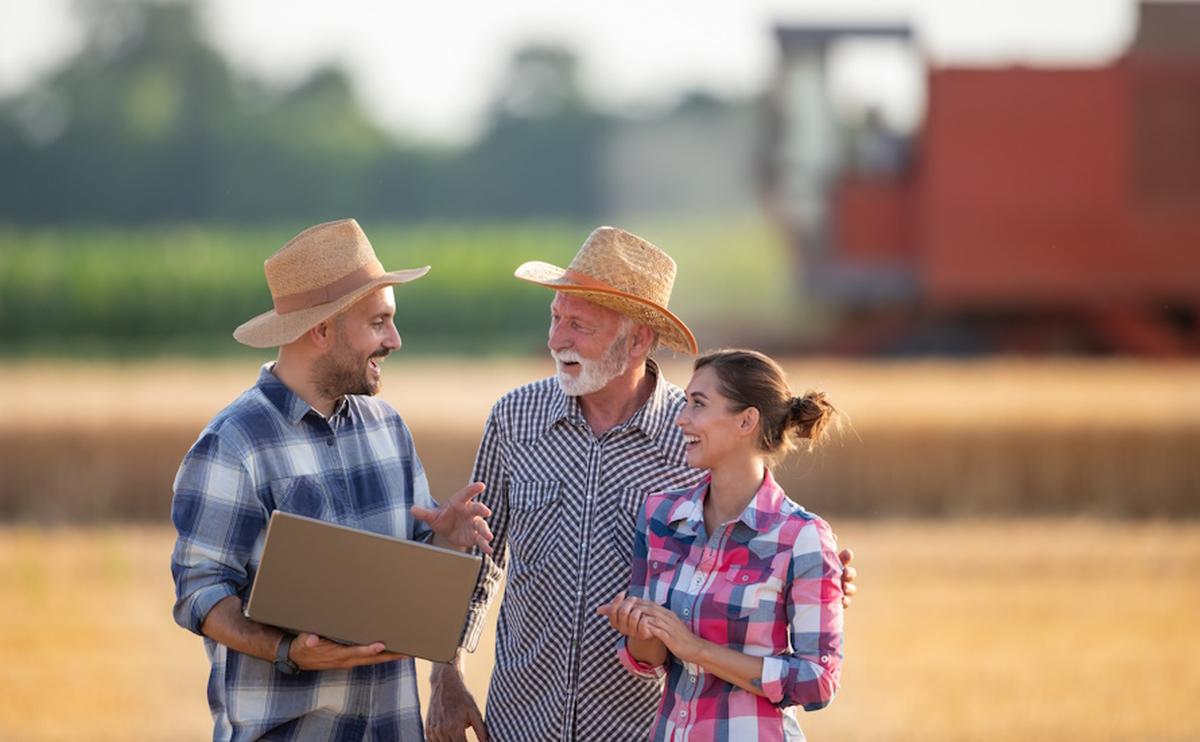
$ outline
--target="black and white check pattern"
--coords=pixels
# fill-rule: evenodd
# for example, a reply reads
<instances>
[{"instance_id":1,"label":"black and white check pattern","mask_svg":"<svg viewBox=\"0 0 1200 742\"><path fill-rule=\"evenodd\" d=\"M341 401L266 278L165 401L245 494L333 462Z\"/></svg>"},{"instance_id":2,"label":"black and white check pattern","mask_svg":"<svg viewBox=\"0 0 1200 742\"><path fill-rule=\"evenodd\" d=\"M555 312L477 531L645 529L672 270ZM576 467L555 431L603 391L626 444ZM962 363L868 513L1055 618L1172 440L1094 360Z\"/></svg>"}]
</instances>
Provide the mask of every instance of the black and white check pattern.
<instances>
[{"instance_id":1,"label":"black and white check pattern","mask_svg":"<svg viewBox=\"0 0 1200 742\"><path fill-rule=\"evenodd\" d=\"M591 431L575 398L564 395L553 377L512 390L495 405L487 422L472 478L488 485L482 499L491 509L494 554L483 563L464 637L464 647L474 651L488 606L506 570L508 581L498 620L496 663L489 692L486 722L494 740L619 740L647 738L663 690L659 681L626 673L615 651L619 636L595 610L629 584L632 543L637 516L648 492L689 487L699 481L702 472L686 466L681 432L673 423L686 398L681 390L665 380L655 364L647 364L657 383L651 398L627 421L597 438Z\"/></svg>"}]
</instances>

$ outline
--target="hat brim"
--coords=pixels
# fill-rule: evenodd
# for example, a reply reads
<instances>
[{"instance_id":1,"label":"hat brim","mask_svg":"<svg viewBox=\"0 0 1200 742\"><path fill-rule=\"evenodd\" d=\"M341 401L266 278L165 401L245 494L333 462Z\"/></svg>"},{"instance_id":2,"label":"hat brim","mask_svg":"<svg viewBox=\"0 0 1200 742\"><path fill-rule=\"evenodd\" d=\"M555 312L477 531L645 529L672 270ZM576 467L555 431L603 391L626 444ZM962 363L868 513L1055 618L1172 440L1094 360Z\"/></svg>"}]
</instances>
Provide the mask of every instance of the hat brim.
<instances>
[{"instance_id":1,"label":"hat brim","mask_svg":"<svg viewBox=\"0 0 1200 742\"><path fill-rule=\"evenodd\" d=\"M641 297L610 287L580 284L566 277L566 269L540 261L529 261L520 266L513 272L516 278L557 291L568 292L629 317L639 323L648 325L657 331L661 344L678 352L694 355L699 351L693 334L683 321L665 307Z\"/></svg>"},{"instance_id":2,"label":"hat brim","mask_svg":"<svg viewBox=\"0 0 1200 742\"><path fill-rule=\"evenodd\" d=\"M374 290L383 286L403 284L420 278L430 270L429 265L419 268L407 269L385 273L335 300L306 309L280 314L272 309L249 320L235 329L232 335L238 342L251 347L260 348L278 347L295 341L311 328L341 312Z\"/></svg>"}]
</instances>

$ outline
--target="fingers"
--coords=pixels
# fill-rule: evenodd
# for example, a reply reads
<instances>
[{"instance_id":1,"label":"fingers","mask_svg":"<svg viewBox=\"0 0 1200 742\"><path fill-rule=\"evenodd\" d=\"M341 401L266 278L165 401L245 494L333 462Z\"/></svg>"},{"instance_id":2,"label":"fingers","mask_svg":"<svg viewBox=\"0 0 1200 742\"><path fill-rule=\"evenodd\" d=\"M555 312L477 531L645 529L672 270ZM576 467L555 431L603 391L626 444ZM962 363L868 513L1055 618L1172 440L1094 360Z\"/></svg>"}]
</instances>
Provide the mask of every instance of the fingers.
<instances>
[{"instance_id":1,"label":"fingers","mask_svg":"<svg viewBox=\"0 0 1200 742\"><path fill-rule=\"evenodd\" d=\"M841 550L838 555L843 565L849 565L854 556L853 552L850 548L846 548Z\"/></svg>"},{"instance_id":2,"label":"fingers","mask_svg":"<svg viewBox=\"0 0 1200 742\"><path fill-rule=\"evenodd\" d=\"M478 548L485 554L492 554L494 549L490 546L490 542L493 538L493 534L485 520L481 517L477 516L474 523L476 534L476 540Z\"/></svg>"},{"instance_id":3,"label":"fingers","mask_svg":"<svg viewBox=\"0 0 1200 742\"><path fill-rule=\"evenodd\" d=\"M475 707L470 710L468 719L470 726L474 731L478 742L488 742L489 739L485 724L477 707Z\"/></svg>"},{"instance_id":4,"label":"fingers","mask_svg":"<svg viewBox=\"0 0 1200 742\"><path fill-rule=\"evenodd\" d=\"M484 491L485 487L484 483L480 482L473 482L460 490L451 497L446 504L448 506L455 506L464 504L476 497ZM486 506L476 502L475 506L482 507L486 510Z\"/></svg>"}]
</instances>

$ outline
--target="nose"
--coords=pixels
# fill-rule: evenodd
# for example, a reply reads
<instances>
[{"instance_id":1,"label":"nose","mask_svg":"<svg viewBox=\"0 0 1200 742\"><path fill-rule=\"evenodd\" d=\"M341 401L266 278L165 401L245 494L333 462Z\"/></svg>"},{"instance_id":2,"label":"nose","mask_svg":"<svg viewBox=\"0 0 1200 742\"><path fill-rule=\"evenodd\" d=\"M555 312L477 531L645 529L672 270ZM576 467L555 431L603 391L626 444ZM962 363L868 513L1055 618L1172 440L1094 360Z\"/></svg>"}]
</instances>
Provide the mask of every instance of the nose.
<instances>
[{"instance_id":1,"label":"nose","mask_svg":"<svg viewBox=\"0 0 1200 742\"><path fill-rule=\"evenodd\" d=\"M685 405L679 412L676 417L674 421L675 425L682 428L686 422L685 417L687 412L687 408Z\"/></svg>"},{"instance_id":2,"label":"nose","mask_svg":"<svg viewBox=\"0 0 1200 742\"><path fill-rule=\"evenodd\" d=\"M567 348L571 345L569 334L563 327L563 323L557 323L552 322L549 328L547 346L552 351L559 351Z\"/></svg>"},{"instance_id":3,"label":"nose","mask_svg":"<svg viewBox=\"0 0 1200 742\"><path fill-rule=\"evenodd\" d=\"M390 351L398 350L402 344L402 340L394 323L390 323L390 331L383 341L383 346Z\"/></svg>"}]
</instances>

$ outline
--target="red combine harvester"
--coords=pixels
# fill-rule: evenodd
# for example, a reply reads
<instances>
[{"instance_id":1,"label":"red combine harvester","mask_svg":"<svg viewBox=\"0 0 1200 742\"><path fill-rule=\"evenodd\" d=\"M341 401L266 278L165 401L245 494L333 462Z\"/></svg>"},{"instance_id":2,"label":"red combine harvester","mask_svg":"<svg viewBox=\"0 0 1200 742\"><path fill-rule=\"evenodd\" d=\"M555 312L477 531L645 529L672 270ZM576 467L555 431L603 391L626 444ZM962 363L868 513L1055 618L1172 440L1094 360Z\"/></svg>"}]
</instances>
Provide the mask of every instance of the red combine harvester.
<instances>
[{"instance_id":1,"label":"red combine harvester","mask_svg":"<svg viewBox=\"0 0 1200 742\"><path fill-rule=\"evenodd\" d=\"M847 156L846 133L829 99L827 73L830 46L841 40L865 36L912 42L906 26L794 27L776 29L783 61L772 96L763 185L767 208L795 249L798 280L809 298L829 308L836 320L816 344L823 350L848 353L921 352L1085 352L1177 356L1200 355L1200 3L1142 3L1132 46L1115 62L1096 68L935 68L928 70L925 115L921 129L909 140L864 141L869 162Z\"/></svg>"}]
</instances>

